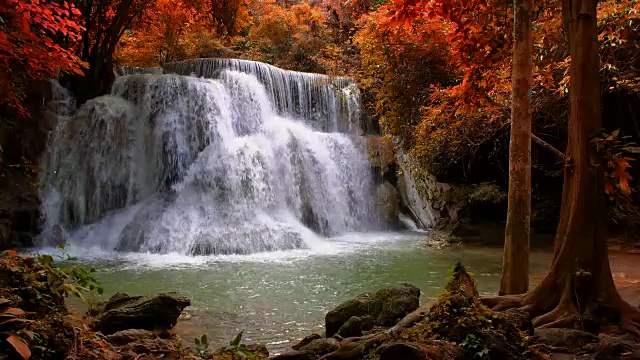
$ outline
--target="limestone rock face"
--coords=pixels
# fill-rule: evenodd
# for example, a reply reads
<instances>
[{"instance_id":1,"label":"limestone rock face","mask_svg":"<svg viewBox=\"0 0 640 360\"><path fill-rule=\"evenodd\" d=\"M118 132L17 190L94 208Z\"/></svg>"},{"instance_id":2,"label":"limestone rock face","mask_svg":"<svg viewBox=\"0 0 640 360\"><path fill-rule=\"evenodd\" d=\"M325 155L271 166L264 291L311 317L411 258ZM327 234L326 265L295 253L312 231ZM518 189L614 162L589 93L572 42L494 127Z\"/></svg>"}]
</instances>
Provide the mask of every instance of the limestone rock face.
<instances>
[{"instance_id":1,"label":"limestone rock face","mask_svg":"<svg viewBox=\"0 0 640 360\"><path fill-rule=\"evenodd\" d=\"M397 161L399 169L398 186L404 204L410 209L413 214L419 221L418 225L422 228L430 228L436 225L437 221L444 216L449 218L453 221L457 221L458 217L456 208L450 206L451 196L451 185L438 182L434 176L424 171L416 171L417 165L411 157L403 153L397 154Z\"/></svg>"},{"instance_id":2,"label":"limestone rock face","mask_svg":"<svg viewBox=\"0 0 640 360\"><path fill-rule=\"evenodd\" d=\"M360 295L354 299L346 301L327 313L325 320L326 336L332 336L338 332L342 326L346 323L353 317L360 317L369 316L374 319L375 325L388 327L396 324L399 320L419 307L419 302L420 290L415 286L408 284L385 288L372 293L368 292Z\"/></svg>"},{"instance_id":3,"label":"limestone rock face","mask_svg":"<svg viewBox=\"0 0 640 360\"><path fill-rule=\"evenodd\" d=\"M385 224L393 226L398 222L400 211L400 200L398 192L390 183L385 181L376 188L376 197L378 208L380 211L380 219L384 225Z\"/></svg>"}]
</instances>

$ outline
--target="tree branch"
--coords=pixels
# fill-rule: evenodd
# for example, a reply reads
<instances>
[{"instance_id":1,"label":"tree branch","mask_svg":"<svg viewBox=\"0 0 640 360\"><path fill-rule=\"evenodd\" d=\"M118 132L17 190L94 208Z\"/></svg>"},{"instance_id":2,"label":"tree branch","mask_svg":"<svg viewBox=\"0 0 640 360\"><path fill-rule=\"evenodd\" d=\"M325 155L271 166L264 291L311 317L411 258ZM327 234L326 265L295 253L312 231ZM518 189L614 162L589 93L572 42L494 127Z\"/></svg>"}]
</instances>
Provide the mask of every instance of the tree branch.
<instances>
[{"instance_id":1,"label":"tree branch","mask_svg":"<svg viewBox=\"0 0 640 360\"><path fill-rule=\"evenodd\" d=\"M564 160L565 158L565 154L548 143L541 139L539 137L532 133L531 135L533 140L540 145L548 150L552 152L559 157Z\"/></svg>"}]
</instances>

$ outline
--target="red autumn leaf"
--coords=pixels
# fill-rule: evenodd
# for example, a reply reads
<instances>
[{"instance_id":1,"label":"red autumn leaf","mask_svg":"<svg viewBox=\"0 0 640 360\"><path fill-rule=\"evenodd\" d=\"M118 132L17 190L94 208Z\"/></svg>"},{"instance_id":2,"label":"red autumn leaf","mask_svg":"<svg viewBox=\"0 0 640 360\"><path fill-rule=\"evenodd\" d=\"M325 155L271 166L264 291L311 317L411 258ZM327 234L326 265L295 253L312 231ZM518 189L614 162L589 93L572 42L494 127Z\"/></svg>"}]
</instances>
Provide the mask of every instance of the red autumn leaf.
<instances>
[{"instance_id":1,"label":"red autumn leaf","mask_svg":"<svg viewBox=\"0 0 640 360\"><path fill-rule=\"evenodd\" d=\"M7 314L10 315L18 316L24 314L24 311L18 308L7 308L3 310L0 312L0 316Z\"/></svg>"},{"instance_id":2,"label":"red autumn leaf","mask_svg":"<svg viewBox=\"0 0 640 360\"><path fill-rule=\"evenodd\" d=\"M9 334L6 340L11 344L16 351L24 360L28 360L31 356L31 352L28 345L23 338L18 335L14 333L9 333Z\"/></svg>"}]
</instances>

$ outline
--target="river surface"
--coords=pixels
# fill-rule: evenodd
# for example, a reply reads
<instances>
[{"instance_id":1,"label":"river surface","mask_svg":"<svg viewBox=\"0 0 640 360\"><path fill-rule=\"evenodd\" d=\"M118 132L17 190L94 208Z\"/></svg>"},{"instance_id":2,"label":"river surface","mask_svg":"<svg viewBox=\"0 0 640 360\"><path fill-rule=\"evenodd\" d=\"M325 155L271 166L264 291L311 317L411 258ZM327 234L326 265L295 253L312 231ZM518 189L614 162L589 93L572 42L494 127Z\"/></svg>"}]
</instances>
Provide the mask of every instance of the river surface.
<instances>
[{"instance_id":1,"label":"river surface","mask_svg":"<svg viewBox=\"0 0 640 360\"><path fill-rule=\"evenodd\" d=\"M501 264L502 248L456 246L439 249L425 245L425 234L416 232L399 233L362 233L346 235L315 244L312 249L265 253L242 256L192 257L188 256L129 253L108 253L71 247L67 250L73 255L78 255L83 263L96 267L107 297L119 292L140 295L174 291L187 296L192 300L192 306L187 309L187 316L178 323L177 330L184 339L188 340L206 333L213 345L224 345L241 330L245 330L244 341L265 343L272 353L284 350L294 341L314 332L323 332L325 313L338 304L363 292L408 282L421 288L421 303L430 302L440 294L451 269L458 260L477 276L479 289L483 294L494 294L498 290ZM549 254L533 251L531 258L532 273L542 273L549 264Z\"/></svg>"}]
</instances>

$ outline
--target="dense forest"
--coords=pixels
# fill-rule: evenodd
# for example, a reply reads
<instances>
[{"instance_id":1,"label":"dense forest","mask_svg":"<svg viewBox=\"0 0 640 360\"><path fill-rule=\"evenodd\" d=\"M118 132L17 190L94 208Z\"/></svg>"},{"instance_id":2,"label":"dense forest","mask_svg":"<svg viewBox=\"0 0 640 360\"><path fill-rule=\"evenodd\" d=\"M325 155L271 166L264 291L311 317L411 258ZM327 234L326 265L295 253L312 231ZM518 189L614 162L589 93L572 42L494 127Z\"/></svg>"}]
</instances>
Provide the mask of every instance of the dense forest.
<instances>
[{"instance_id":1,"label":"dense forest","mask_svg":"<svg viewBox=\"0 0 640 360\"><path fill-rule=\"evenodd\" d=\"M161 66L169 62L202 57L228 57L263 61L286 69L354 77L363 91L365 109L380 125L382 132L396 148L412 154L419 162L420 171L426 170L445 183L494 183L506 191L508 175L508 132L510 120L513 8L509 2L491 2L480 6L443 2L423 10L419 4L406 9L402 2L357 0L347 2L317 1L158 1L150 2L122 1L114 2L8 2L4 7L2 73L4 114L27 115L28 91L34 92L35 81L61 75L82 101L108 91L113 75L113 66ZM633 185L634 139L638 137L637 64L637 5L635 1L599 1L598 31L600 44L604 134L601 144L608 155L607 188L611 230L621 234L631 233L639 215ZM559 208L563 154L566 147L566 128L570 54L566 34L562 33L560 3L554 2L536 3L532 13L533 43L531 92L534 224L554 230ZM21 166L22 157L35 163L35 154L4 150L4 166ZM4 115L3 128L25 127L14 115ZM3 149L11 147L12 138L4 131Z\"/></svg>"},{"instance_id":2,"label":"dense forest","mask_svg":"<svg viewBox=\"0 0 640 360\"><path fill-rule=\"evenodd\" d=\"M636 0L564 1L338 0L5 0L0 9L0 249L32 244L40 225L38 168L53 122L44 105L54 98L48 81L55 79L73 94L76 107L107 93L123 68L161 68L175 62L200 58L228 58L258 61L288 70L354 79L360 89L364 114L374 125L369 140L380 164L374 164L382 181L397 182L403 170L415 178L428 178L456 189L446 196L465 198L465 205L455 217L441 208L441 221L431 225L449 235L459 234L461 224L496 221L503 230L497 243L505 245L499 297L481 298L463 267L458 266L444 294L454 300L438 300L431 313L448 319L451 303L459 301L467 316L501 318L492 311L525 311L529 327L579 329L596 334L612 329L639 337L640 310L626 302L616 290L607 254L608 241L616 239L632 248L640 241L639 148L640 134L640 2ZM442 337L457 343L459 334L442 335L446 327L431 318L420 336L407 330L426 315L414 308L384 335L380 332L342 342L323 358L378 358L367 351L394 336L416 342ZM4 263L27 268L41 266L60 280L49 309L60 307L59 296L80 291L68 284L96 285L92 273L53 271L49 258L38 258L38 264L21 264L12 250ZM550 270L534 288L529 287L529 251L534 233L555 234ZM25 359L26 333L6 332L8 341ZM23 310L1 310L10 301L0 297L0 317L21 315ZM516 351L538 359L525 340ZM429 202L443 201L425 188L421 195ZM510 327L499 322L488 327L501 334ZM411 158L410 166L402 166L404 158Z\"/></svg>"}]
</instances>

